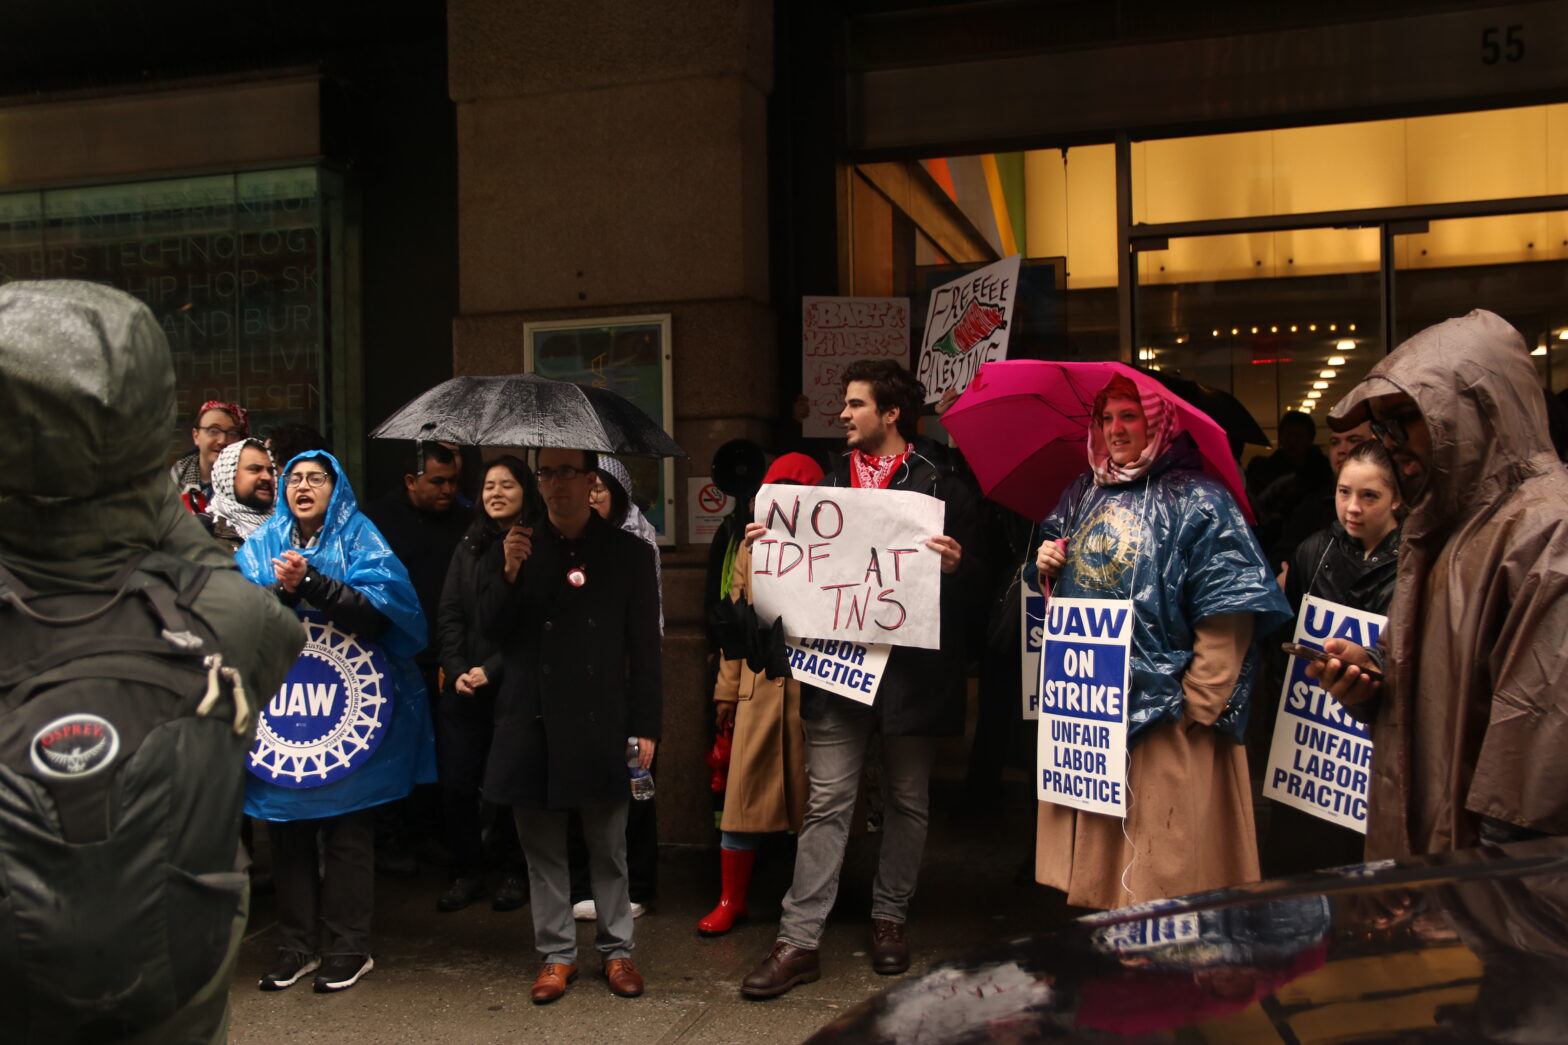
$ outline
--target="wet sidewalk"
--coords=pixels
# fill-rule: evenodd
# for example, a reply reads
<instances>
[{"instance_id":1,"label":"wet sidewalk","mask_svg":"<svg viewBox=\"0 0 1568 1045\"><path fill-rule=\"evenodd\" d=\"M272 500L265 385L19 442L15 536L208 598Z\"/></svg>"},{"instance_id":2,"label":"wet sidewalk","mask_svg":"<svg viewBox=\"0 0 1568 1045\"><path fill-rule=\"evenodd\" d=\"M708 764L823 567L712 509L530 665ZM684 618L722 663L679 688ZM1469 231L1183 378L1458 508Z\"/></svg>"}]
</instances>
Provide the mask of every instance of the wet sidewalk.
<instances>
[{"instance_id":1,"label":"wet sidewalk","mask_svg":"<svg viewBox=\"0 0 1568 1045\"><path fill-rule=\"evenodd\" d=\"M284 1043L595 1043L796 1043L853 1005L897 981L871 972L868 953L870 884L879 840L874 833L852 839L836 908L822 945L823 978L776 999L750 1002L738 994L739 981L765 956L774 939L781 898L788 886L793 847L782 843L763 852L751 890L752 917L724 937L705 939L695 934L695 922L714 905L718 894L718 850L667 846L661 853L659 902L637 924L635 960L648 985L643 998L625 1000L611 995L599 971L591 923L578 923L582 974L561 1001L536 1007L527 996L537 967L528 908L499 915L483 900L460 912L441 915L433 906L447 879L437 867L422 867L418 879L377 879L374 970L353 989L336 995L313 995L308 980L283 993L261 993L254 985L275 954L277 936L271 896L257 897L234 985L231 1042L240 1045ZM909 924L913 975L944 956L987 941L1046 928L1065 917L1058 894L1014 881L1032 847L1034 810L1023 783L1007 784L1001 800L984 804L962 802L955 785L933 782L933 812L928 851Z\"/></svg>"}]
</instances>

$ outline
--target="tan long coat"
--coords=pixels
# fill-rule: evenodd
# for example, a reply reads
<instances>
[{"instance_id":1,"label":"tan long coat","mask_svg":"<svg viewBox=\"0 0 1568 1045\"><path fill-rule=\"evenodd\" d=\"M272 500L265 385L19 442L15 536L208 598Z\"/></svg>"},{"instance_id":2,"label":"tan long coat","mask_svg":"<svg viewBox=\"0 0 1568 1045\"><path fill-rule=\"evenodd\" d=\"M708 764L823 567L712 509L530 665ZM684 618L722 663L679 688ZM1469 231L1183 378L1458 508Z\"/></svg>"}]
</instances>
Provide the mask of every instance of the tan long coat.
<instances>
[{"instance_id":1,"label":"tan long coat","mask_svg":"<svg viewBox=\"0 0 1568 1045\"><path fill-rule=\"evenodd\" d=\"M1389 617L1387 684L1372 712L1373 766L1366 851L1369 858L1446 851L1476 845L1481 816L1549 834L1568 834L1568 479L1547 435L1543 398L1527 348L1518 331L1493 313L1478 310L1426 329L1391 352L1334 410L1330 423L1340 430L1361 423L1370 398L1403 392L1416 401L1431 441L1432 469L1426 487L1410 506Z\"/></svg>"},{"instance_id":2,"label":"tan long coat","mask_svg":"<svg viewBox=\"0 0 1568 1045\"><path fill-rule=\"evenodd\" d=\"M798 831L803 817L807 787L804 763L804 741L800 715L800 684L793 680L772 680L752 672L742 660L722 659L713 700L735 702L736 708L733 742L721 826L726 831L757 832ZM751 601L751 549L742 546L735 557L730 597L736 601Z\"/></svg>"},{"instance_id":3,"label":"tan long coat","mask_svg":"<svg viewBox=\"0 0 1568 1045\"><path fill-rule=\"evenodd\" d=\"M1036 879L1043 884L1064 890L1071 905L1104 909L1243 883L1259 878L1259 865L1245 747L1211 729L1234 689L1252 635L1252 614L1224 614L1206 618L1195 626L1193 658L1183 677L1183 719L1157 727L1130 752L1127 820L1039 802L1036 847Z\"/></svg>"}]
</instances>

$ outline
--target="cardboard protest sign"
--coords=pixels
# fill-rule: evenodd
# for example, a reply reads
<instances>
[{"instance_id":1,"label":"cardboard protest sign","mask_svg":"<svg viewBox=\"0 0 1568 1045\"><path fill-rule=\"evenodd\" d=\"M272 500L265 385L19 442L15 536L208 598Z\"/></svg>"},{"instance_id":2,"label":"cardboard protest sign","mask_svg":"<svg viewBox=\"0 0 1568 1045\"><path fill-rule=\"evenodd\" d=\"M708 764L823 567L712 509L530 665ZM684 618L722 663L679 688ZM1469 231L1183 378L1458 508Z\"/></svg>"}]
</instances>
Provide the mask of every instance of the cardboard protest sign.
<instances>
[{"instance_id":1,"label":"cardboard protest sign","mask_svg":"<svg viewBox=\"0 0 1568 1045\"><path fill-rule=\"evenodd\" d=\"M1039 664L1044 638L1044 614L1046 601L1044 596L1031 590L1020 578L1019 582L1022 592L1020 600L1020 639L1022 715L1024 720L1036 720L1039 716L1040 671Z\"/></svg>"},{"instance_id":2,"label":"cardboard protest sign","mask_svg":"<svg viewBox=\"0 0 1568 1045\"><path fill-rule=\"evenodd\" d=\"M1290 656L1265 775L1264 796L1365 834L1372 748L1367 727L1353 718L1306 673L1307 660ZM1369 648L1376 645L1387 618L1308 595L1304 600L1295 628L1295 642L1321 650L1327 638L1343 638Z\"/></svg>"},{"instance_id":3,"label":"cardboard protest sign","mask_svg":"<svg viewBox=\"0 0 1568 1045\"><path fill-rule=\"evenodd\" d=\"M982 363L1006 359L1011 320L1016 297L1021 256L1014 255L935 288L931 293L916 375L925 387L927 402L936 402L948 388L966 389Z\"/></svg>"},{"instance_id":4,"label":"cardboard protest sign","mask_svg":"<svg viewBox=\"0 0 1568 1045\"><path fill-rule=\"evenodd\" d=\"M809 414L802 424L802 434L809 438L841 436L839 416L843 408L842 369L849 363L863 359L890 358L902 364L907 363L910 347L910 301L906 298L833 297L809 296L802 298L802 390L809 402Z\"/></svg>"},{"instance_id":5,"label":"cardboard protest sign","mask_svg":"<svg viewBox=\"0 0 1568 1045\"><path fill-rule=\"evenodd\" d=\"M1130 600L1053 598L1047 606L1041 667L1037 763L1039 800L1122 818L1126 812L1127 693L1134 610Z\"/></svg>"},{"instance_id":6,"label":"cardboard protest sign","mask_svg":"<svg viewBox=\"0 0 1568 1045\"><path fill-rule=\"evenodd\" d=\"M885 644L866 644L843 640L801 638L791 637L786 641L791 675L798 681L869 705L873 702L883 676L892 646Z\"/></svg>"},{"instance_id":7,"label":"cardboard protest sign","mask_svg":"<svg viewBox=\"0 0 1568 1045\"><path fill-rule=\"evenodd\" d=\"M940 647L940 555L924 543L944 530L944 503L928 495L907 491L764 485L755 497L755 520L769 529L752 547L752 595L757 618L766 627L782 615L787 634L816 638L933 648Z\"/></svg>"}]
</instances>

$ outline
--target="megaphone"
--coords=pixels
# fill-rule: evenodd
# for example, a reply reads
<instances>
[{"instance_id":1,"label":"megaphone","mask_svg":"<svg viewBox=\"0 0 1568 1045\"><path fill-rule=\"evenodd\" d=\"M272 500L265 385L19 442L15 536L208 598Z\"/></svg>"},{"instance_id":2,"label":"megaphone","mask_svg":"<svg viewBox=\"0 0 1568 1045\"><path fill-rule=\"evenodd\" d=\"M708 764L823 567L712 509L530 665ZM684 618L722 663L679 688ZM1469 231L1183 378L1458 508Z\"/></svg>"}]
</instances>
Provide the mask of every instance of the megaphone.
<instances>
[{"instance_id":1,"label":"megaphone","mask_svg":"<svg viewBox=\"0 0 1568 1045\"><path fill-rule=\"evenodd\" d=\"M723 492L744 505L757 493L766 472L766 456L762 447L749 439L739 438L725 443L715 452L710 469L710 479Z\"/></svg>"}]
</instances>

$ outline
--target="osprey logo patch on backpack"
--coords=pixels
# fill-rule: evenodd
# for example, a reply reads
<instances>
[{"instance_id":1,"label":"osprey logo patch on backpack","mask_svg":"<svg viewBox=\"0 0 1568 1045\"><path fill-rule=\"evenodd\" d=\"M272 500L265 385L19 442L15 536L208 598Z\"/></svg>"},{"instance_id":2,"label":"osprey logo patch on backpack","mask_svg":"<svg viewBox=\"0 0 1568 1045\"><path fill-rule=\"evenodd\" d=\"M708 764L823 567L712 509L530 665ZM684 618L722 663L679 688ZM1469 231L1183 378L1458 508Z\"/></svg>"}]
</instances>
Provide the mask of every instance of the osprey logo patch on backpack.
<instances>
[{"instance_id":1,"label":"osprey logo patch on backpack","mask_svg":"<svg viewBox=\"0 0 1568 1045\"><path fill-rule=\"evenodd\" d=\"M37 732L30 746L31 763L38 772L48 777L72 779L91 775L111 764L120 747L119 733L109 721L97 715L79 713L55 719Z\"/></svg>"}]
</instances>

